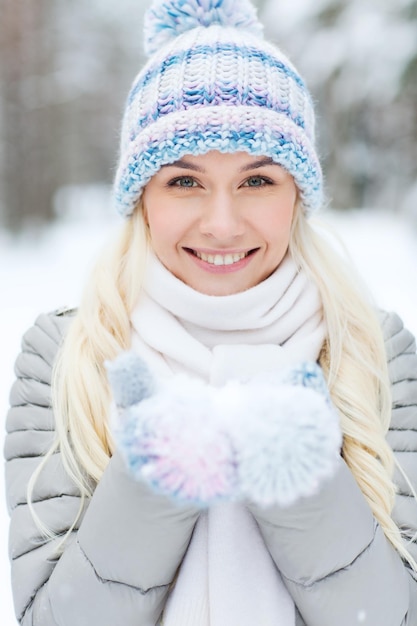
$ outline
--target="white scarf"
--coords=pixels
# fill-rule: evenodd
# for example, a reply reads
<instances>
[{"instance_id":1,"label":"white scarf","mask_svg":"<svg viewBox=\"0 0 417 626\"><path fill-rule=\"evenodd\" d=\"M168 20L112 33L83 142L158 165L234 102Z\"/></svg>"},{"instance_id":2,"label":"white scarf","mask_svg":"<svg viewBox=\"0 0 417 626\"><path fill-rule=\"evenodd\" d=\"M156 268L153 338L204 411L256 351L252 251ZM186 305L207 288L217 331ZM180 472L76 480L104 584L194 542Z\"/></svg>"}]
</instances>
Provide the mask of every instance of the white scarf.
<instances>
[{"instance_id":1,"label":"white scarf","mask_svg":"<svg viewBox=\"0 0 417 626\"><path fill-rule=\"evenodd\" d=\"M231 378L246 378L257 373L276 370L303 360L317 360L325 335L319 291L296 266L288 255L269 278L249 290L229 296L210 296L196 292L175 277L150 253L141 299L132 316L132 346L146 361L155 376L164 377L183 372L200 377L214 385L221 385ZM237 503L220 503L201 514L164 611L163 626L295 626L294 604L267 550L255 521L244 506Z\"/></svg>"}]
</instances>

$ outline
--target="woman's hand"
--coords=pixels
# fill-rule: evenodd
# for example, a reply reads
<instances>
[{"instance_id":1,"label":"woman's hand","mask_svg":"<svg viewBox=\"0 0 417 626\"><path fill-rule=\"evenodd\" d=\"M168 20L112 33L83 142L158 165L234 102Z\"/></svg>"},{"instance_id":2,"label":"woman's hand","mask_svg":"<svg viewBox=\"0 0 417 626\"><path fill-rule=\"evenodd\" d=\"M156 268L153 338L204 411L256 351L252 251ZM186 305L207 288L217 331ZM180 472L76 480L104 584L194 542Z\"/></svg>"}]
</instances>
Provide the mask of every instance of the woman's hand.
<instances>
[{"instance_id":1,"label":"woman's hand","mask_svg":"<svg viewBox=\"0 0 417 626\"><path fill-rule=\"evenodd\" d=\"M192 502L203 506L225 498L230 499L237 491L232 441L219 409L214 388L195 378L183 375L177 375L158 384L154 381L145 363L134 352L122 353L114 362L107 363L108 375L118 412L114 427L116 443L130 470L137 479L146 481L157 492L171 496L181 501Z\"/></svg>"},{"instance_id":2,"label":"woman's hand","mask_svg":"<svg viewBox=\"0 0 417 626\"><path fill-rule=\"evenodd\" d=\"M245 382L231 381L220 387L214 387L194 378L179 374L157 384L143 361L135 353L125 353L107 365L109 377L119 414L114 427L116 441L130 470L137 479L145 481L157 491L181 500L206 506L220 500L249 500L261 505L279 504L286 507L301 497L314 493L324 479L334 471L342 442L338 417L331 403L321 369L314 363L304 363L286 370L258 376Z\"/></svg>"},{"instance_id":3,"label":"woman's hand","mask_svg":"<svg viewBox=\"0 0 417 626\"><path fill-rule=\"evenodd\" d=\"M314 363L303 363L295 367L275 374L271 373L257 378L242 386L239 394L243 417L239 425L239 411L235 412L233 437L237 478L241 497L263 506L274 505L289 506L301 497L306 497L316 492L324 479L334 473L342 442L338 416L330 400L326 384L320 367Z\"/></svg>"}]
</instances>

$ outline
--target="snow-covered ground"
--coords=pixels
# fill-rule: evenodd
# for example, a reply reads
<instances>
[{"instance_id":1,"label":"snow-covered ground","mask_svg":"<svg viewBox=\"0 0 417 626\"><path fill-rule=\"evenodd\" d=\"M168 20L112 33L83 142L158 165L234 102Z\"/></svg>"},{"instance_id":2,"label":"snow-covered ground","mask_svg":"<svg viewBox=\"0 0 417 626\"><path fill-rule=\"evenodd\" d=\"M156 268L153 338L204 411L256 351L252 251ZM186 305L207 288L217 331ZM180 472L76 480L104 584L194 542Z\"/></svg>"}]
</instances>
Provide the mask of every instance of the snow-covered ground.
<instances>
[{"instance_id":1,"label":"snow-covered ground","mask_svg":"<svg viewBox=\"0 0 417 626\"><path fill-rule=\"evenodd\" d=\"M15 239L0 231L0 281L2 296L0 314L1 343L0 358L0 415L6 415L9 389L13 379L13 363L18 351L21 335L39 313L66 305L77 305L82 283L99 248L119 224L118 219L110 217L107 210L104 219L99 208L87 213L86 205L92 199L84 196L78 203L79 213L60 221L57 225L34 238L26 236ZM417 294L416 281L417 259L417 227L404 219L387 212L352 211L348 213L338 214L328 213L328 220L344 240L357 266L370 287L378 304L387 309L397 311L410 329L417 335ZM4 503L4 478L0 477L0 578L4 582L0 586L0 623L4 626L15 624L11 598L7 552L7 532L8 518ZM0 428L0 445L3 446L4 428Z\"/></svg>"}]
</instances>

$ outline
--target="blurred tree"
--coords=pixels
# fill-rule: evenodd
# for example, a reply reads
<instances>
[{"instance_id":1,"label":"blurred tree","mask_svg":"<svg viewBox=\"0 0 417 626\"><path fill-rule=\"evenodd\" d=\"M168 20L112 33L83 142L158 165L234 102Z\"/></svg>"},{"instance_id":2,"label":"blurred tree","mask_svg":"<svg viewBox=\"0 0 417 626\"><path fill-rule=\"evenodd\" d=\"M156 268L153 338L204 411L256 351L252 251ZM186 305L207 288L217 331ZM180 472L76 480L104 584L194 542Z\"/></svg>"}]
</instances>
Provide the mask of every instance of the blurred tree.
<instances>
[{"instance_id":1,"label":"blurred tree","mask_svg":"<svg viewBox=\"0 0 417 626\"><path fill-rule=\"evenodd\" d=\"M15 230L38 223L45 223L54 217L53 200L56 192L62 185L111 182L116 157L121 110L129 84L142 61L140 50L144 1L139 8L136 0L121 0L116 4L108 0L92 0L88 3L78 0L69 3L63 0L4 0L0 32L0 139L1 143L0 184L1 193L0 218L5 227Z\"/></svg>"},{"instance_id":2,"label":"blurred tree","mask_svg":"<svg viewBox=\"0 0 417 626\"><path fill-rule=\"evenodd\" d=\"M268 27L267 34L273 37L288 52L305 77L314 95L318 117L318 132L331 204L342 208L368 206L399 208L417 177L417 130L416 126L417 98L416 90L417 22L417 0L317 0L313 4L307 0L269 0L265 7L264 18Z\"/></svg>"},{"instance_id":3,"label":"blurred tree","mask_svg":"<svg viewBox=\"0 0 417 626\"><path fill-rule=\"evenodd\" d=\"M3 221L8 228L15 229L28 218L48 219L51 214L51 200L55 186L57 163L52 159L48 144L55 123L53 112L46 107L48 96L53 88L51 73L52 44L49 27L49 18L52 0L39 0L35 3L28 0L4 0L2 7L0 60L1 80L3 153L1 178L2 186Z\"/></svg>"},{"instance_id":4,"label":"blurred tree","mask_svg":"<svg viewBox=\"0 0 417 626\"><path fill-rule=\"evenodd\" d=\"M406 180L405 195L403 204L404 210L410 213L417 224L417 45L414 53L409 59L402 72L400 92L403 111L398 113L406 120L404 131L399 142L399 148L409 157L404 162L404 176ZM417 0L413 0L405 10L405 19L408 19L417 25ZM408 181L413 181L410 187Z\"/></svg>"},{"instance_id":5,"label":"blurred tree","mask_svg":"<svg viewBox=\"0 0 417 626\"><path fill-rule=\"evenodd\" d=\"M116 159L120 118L128 86L142 63L142 16L150 0L71 0L3 0L0 28L0 222L17 231L22 225L51 220L53 216L53 197L61 185L112 182ZM367 206L399 206L416 198L417 154L417 0L253 0L266 27L266 36L276 41L294 61L305 77L317 102L318 134L332 206L338 207Z\"/></svg>"}]
</instances>

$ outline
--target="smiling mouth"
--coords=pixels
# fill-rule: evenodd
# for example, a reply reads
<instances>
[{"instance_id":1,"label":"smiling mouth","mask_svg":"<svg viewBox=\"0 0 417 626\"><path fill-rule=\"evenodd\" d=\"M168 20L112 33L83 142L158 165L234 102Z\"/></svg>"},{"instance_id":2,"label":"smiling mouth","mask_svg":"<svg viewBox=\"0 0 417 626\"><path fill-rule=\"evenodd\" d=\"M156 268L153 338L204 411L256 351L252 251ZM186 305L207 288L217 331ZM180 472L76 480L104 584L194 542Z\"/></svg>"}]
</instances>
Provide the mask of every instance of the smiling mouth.
<instances>
[{"instance_id":1,"label":"smiling mouth","mask_svg":"<svg viewBox=\"0 0 417 626\"><path fill-rule=\"evenodd\" d=\"M215 266L232 265L241 261L245 258L256 252L257 249L253 249L249 251L245 252L237 253L230 253L223 255L218 253L214 254L208 254L194 250L190 248L185 248L187 252L192 254L203 261Z\"/></svg>"}]
</instances>

